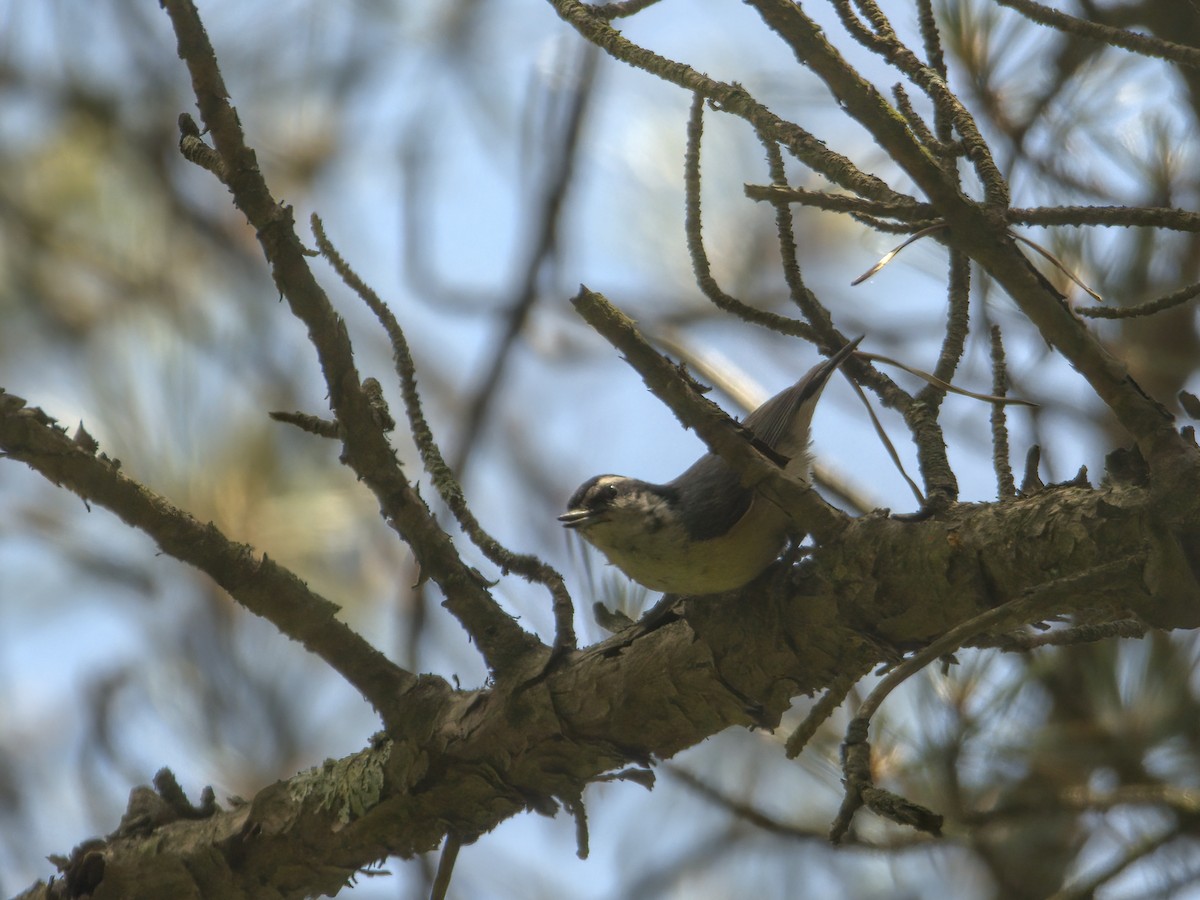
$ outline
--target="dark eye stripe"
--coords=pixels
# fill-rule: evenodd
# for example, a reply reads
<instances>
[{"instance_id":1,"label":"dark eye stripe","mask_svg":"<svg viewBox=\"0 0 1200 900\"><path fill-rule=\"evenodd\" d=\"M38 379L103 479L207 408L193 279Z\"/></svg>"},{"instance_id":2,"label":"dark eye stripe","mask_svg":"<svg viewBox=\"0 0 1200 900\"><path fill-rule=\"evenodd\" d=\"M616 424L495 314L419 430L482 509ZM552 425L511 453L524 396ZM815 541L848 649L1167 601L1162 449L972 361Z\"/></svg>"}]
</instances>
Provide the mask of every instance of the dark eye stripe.
<instances>
[{"instance_id":1,"label":"dark eye stripe","mask_svg":"<svg viewBox=\"0 0 1200 900\"><path fill-rule=\"evenodd\" d=\"M618 491L616 485L610 484L606 484L595 490L590 497L586 498L586 508L594 510L609 506L615 500L618 495Z\"/></svg>"}]
</instances>

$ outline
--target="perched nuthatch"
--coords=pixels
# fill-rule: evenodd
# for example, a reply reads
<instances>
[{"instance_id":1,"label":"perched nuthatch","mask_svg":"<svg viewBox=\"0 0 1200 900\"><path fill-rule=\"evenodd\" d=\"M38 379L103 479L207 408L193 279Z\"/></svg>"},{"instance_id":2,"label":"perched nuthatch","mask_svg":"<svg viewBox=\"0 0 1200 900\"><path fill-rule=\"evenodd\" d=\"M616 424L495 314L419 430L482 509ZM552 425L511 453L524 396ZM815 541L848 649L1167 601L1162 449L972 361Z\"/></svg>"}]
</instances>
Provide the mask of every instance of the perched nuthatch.
<instances>
[{"instance_id":1,"label":"perched nuthatch","mask_svg":"<svg viewBox=\"0 0 1200 900\"><path fill-rule=\"evenodd\" d=\"M575 529L632 579L653 590L682 594L708 594L737 589L755 578L778 557L785 544L789 528L789 518L776 504L743 485L737 472L718 456L709 452L674 480L662 485L610 474L596 476L580 486L569 500L567 512L557 518L568 528ZM787 459L784 471L807 481L810 473L810 427L814 408L831 374L849 357L861 340L860 336L745 417L744 426L771 451Z\"/></svg>"}]
</instances>

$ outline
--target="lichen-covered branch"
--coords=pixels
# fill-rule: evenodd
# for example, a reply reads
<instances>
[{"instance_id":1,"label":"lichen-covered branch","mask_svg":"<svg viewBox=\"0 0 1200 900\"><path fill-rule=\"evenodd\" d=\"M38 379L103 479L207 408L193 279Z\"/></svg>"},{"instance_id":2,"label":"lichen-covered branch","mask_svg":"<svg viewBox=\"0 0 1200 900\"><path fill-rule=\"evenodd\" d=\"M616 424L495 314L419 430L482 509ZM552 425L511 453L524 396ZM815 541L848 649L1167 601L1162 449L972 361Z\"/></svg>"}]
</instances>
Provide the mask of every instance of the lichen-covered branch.
<instances>
[{"instance_id":1,"label":"lichen-covered branch","mask_svg":"<svg viewBox=\"0 0 1200 900\"><path fill-rule=\"evenodd\" d=\"M396 666L337 617L338 606L312 591L296 575L245 545L233 542L210 523L205 525L122 473L113 462L67 437L40 409L26 407L22 398L0 392L0 449L6 457L25 463L50 481L114 512L127 524L147 534L166 553L206 573L244 607L271 622L282 633L302 644L350 682L381 714L385 721L401 730L409 712L405 697L419 682L416 676Z\"/></svg>"},{"instance_id":2,"label":"lichen-covered branch","mask_svg":"<svg viewBox=\"0 0 1200 900\"><path fill-rule=\"evenodd\" d=\"M357 870L388 854L407 856L435 848L450 830L466 841L527 808L553 813L560 797L574 802L586 784L652 757L666 758L730 726L776 727L796 696L830 689L840 698L847 673L860 673L884 658L886 645L929 644L949 632L946 648L977 634L981 622L1002 630L1045 614L1047 601L1058 612L1086 611L1093 618L1108 610L1114 622L1126 622L1131 613L1159 627L1194 627L1200 620L1200 591L1184 563L1173 569L1149 488L1114 479L1105 488L1055 487L1003 504L955 505L937 517L915 522L870 515L850 522L839 541L823 546L774 591L751 585L736 598L691 598L684 614L650 629L632 628L569 656L537 680L510 678L485 691L451 692L425 679L409 693L422 701L406 735L382 737L361 752L266 788L247 804L188 820L119 831L73 854L81 875L99 872L102 886L127 900L163 896L224 897L271 887L282 898L309 896L341 885ZM1010 606L983 620L974 618L1014 596L1030 601L1019 615ZM869 800L892 815L905 811L882 791ZM1200 494L1185 498L1200 520ZM56 896L44 884L36 897Z\"/></svg>"}]
</instances>

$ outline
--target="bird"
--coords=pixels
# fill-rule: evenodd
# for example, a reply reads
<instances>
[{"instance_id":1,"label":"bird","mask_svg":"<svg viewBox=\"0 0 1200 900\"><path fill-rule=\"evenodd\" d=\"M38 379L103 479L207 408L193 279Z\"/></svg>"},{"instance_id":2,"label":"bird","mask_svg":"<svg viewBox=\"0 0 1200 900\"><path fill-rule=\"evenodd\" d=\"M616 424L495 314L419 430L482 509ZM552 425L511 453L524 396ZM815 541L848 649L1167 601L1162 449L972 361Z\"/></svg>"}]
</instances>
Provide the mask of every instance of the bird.
<instances>
[{"instance_id":1,"label":"bird","mask_svg":"<svg viewBox=\"0 0 1200 900\"><path fill-rule=\"evenodd\" d=\"M670 594L701 595L727 592L748 584L777 559L786 544L791 523L787 514L770 499L743 485L738 472L719 456L709 452L671 482L657 484L619 475L601 474L586 481L574 492L559 520L602 552L608 560L632 579L650 589ZM863 338L859 336L749 414L742 425L775 456L784 459L783 470L807 482L812 461L809 445L813 411L829 378L854 351Z\"/></svg>"}]
</instances>

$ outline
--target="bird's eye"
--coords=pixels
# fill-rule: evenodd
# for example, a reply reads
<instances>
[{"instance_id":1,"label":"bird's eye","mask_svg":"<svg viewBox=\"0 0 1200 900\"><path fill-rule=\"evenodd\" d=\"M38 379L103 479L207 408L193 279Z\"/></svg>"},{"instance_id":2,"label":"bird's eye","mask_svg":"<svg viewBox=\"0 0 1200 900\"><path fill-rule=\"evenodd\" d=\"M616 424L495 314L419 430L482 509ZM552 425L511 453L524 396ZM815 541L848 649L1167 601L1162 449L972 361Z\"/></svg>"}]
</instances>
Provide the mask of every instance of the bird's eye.
<instances>
[{"instance_id":1,"label":"bird's eye","mask_svg":"<svg viewBox=\"0 0 1200 900\"><path fill-rule=\"evenodd\" d=\"M617 484L609 483L598 483L592 491L587 503L590 508L597 509L601 509L610 506L618 495Z\"/></svg>"}]
</instances>

